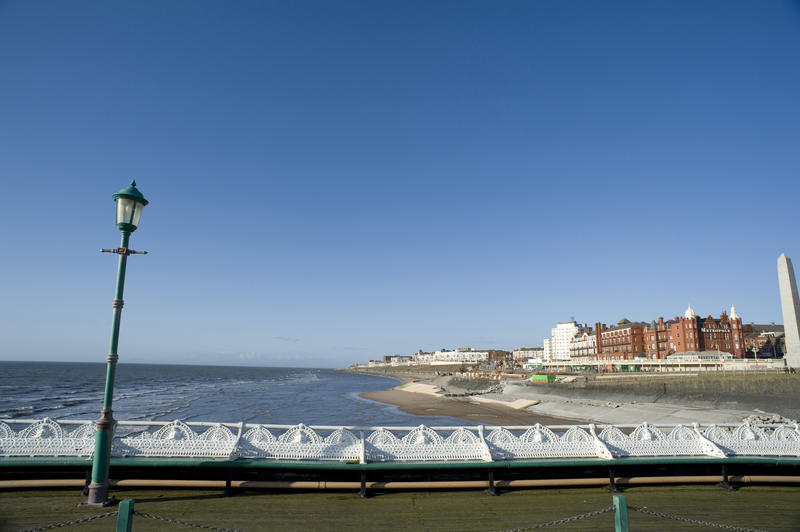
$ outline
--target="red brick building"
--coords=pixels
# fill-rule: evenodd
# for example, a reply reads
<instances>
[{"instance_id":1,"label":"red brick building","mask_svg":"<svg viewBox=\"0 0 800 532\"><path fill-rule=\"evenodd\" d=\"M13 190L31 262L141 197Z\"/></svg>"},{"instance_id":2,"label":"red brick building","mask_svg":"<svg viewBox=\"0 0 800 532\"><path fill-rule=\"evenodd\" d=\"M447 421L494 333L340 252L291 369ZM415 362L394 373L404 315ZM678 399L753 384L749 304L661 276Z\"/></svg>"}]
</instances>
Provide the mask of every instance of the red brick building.
<instances>
[{"instance_id":1,"label":"red brick building","mask_svg":"<svg viewBox=\"0 0 800 532\"><path fill-rule=\"evenodd\" d=\"M648 325L640 322L633 323L623 318L616 326L608 327L601 323L596 324L598 357L603 360L632 360L637 357L646 357L650 359L662 359L671 354L696 351L717 350L731 354L742 359L746 351L742 321L732 306L730 317L723 311L718 320L710 316L704 319L697 316L690 306L683 317L676 317L672 320L666 321L662 317Z\"/></svg>"},{"instance_id":2,"label":"red brick building","mask_svg":"<svg viewBox=\"0 0 800 532\"><path fill-rule=\"evenodd\" d=\"M646 358L657 359L665 358L668 354L695 351L716 350L729 353L739 358L743 358L745 353L744 336L742 323L733 306L730 317L723 311L718 320L709 315L705 320L697 316L690 305L683 318L677 317L673 320L665 321L660 317L658 323L653 322L645 331Z\"/></svg>"},{"instance_id":3,"label":"red brick building","mask_svg":"<svg viewBox=\"0 0 800 532\"><path fill-rule=\"evenodd\" d=\"M616 325L611 327L598 323L595 328L597 335L596 344L598 356L601 360L633 360L637 355L641 356L644 348L644 331L646 324L639 322L631 322L624 318Z\"/></svg>"}]
</instances>

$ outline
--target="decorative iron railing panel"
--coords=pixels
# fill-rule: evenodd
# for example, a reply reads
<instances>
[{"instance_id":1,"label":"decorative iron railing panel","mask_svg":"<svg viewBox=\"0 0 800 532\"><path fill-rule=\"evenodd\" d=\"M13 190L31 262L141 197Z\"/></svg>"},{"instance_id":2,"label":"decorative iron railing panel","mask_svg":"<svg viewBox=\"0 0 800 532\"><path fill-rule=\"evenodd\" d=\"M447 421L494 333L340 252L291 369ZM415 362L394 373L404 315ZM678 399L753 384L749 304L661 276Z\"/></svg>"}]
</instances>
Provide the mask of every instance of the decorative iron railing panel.
<instances>
[{"instance_id":1,"label":"decorative iron railing panel","mask_svg":"<svg viewBox=\"0 0 800 532\"><path fill-rule=\"evenodd\" d=\"M482 427L463 427L434 429L421 425L415 428L395 429L379 428L371 431L365 443L367 461L374 462L399 461L491 461L492 459L487 446L482 437Z\"/></svg>"},{"instance_id":2,"label":"decorative iron railing panel","mask_svg":"<svg viewBox=\"0 0 800 532\"><path fill-rule=\"evenodd\" d=\"M705 455L720 456L718 449L694 428L681 425L677 425L667 432L647 423L643 423L627 435L617 427L611 426L604 428L598 437L605 442L613 456L688 456Z\"/></svg>"},{"instance_id":3,"label":"decorative iron railing panel","mask_svg":"<svg viewBox=\"0 0 800 532\"><path fill-rule=\"evenodd\" d=\"M175 421L160 428L154 432L148 432L146 424L142 426L142 431L136 434L115 437L112 441L112 456L174 457L178 456L195 457L224 458L234 456L237 444L237 438L228 427L221 424L215 424L200 433L195 432L191 427L181 421Z\"/></svg>"},{"instance_id":4,"label":"decorative iron railing panel","mask_svg":"<svg viewBox=\"0 0 800 532\"><path fill-rule=\"evenodd\" d=\"M611 458L592 432L587 432L584 428L577 426L571 427L559 435L550 428L537 424L531 427L518 427L513 429L500 427L490 429L487 440L492 456L496 459L503 460L545 458L567 458L592 457Z\"/></svg>"},{"instance_id":5,"label":"decorative iron railing panel","mask_svg":"<svg viewBox=\"0 0 800 532\"><path fill-rule=\"evenodd\" d=\"M278 432L282 429L271 429L267 426L258 425L249 429L242 437L237 454L242 457L251 458L263 458L281 460L317 460L360 461L362 454L362 448L361 439L348 429L340 428L324 431L317 431L302 424L284 430L276 436L273 431Z\"/></svg>"},{"instance_id":6,"label":"decorative iron railing panel","mask_svg":"<svg viewBox=\"0 0 800 532\"><path fill-rule=\"evenodd\" d=\"M94 423L90 421L62 425L47 418L28 423L26 427L16 432L6 423L0 421L0 456L89 456L93 452L95 433Z\"/></svg>"},{"instance_id":7,"label":"decorative iron railing panel","mask_svg":"<svg viewBox=\"0 0 800 532\"><path fill-rule=\"evenodd\" d=\"M798 455L798 447L800 447L800 429L797 424L791 425L759 425L744 424L737 426L721 426L711 425L703 431L704 436L715 443L727 455L738 455L745 456L752 455L777 456Z\"/></svg>"},{"instance_id":8,"label":"decorative iron railing panel","mask_svg":"<svg viewBox=\"0 0 800 532\"><path fill-rule=\"evenodd\" d=\"M519 460L530 459L599 458L609 460L625 457L650 456L739 456L800 457L800 427L796 424L657 425L645 423L638 425L604 425L487 427L479 426L447 427L360 427L215 423L142 421L117 423L112 444L112 457L177 457L198 458L336 461L357 463L406 461L431 462ZM95 431L94 422L70 420L55 421L46 418L38 420L0 420L0 457L72 456L89 457L93 452Z\"/></svg>"}]
</instances>

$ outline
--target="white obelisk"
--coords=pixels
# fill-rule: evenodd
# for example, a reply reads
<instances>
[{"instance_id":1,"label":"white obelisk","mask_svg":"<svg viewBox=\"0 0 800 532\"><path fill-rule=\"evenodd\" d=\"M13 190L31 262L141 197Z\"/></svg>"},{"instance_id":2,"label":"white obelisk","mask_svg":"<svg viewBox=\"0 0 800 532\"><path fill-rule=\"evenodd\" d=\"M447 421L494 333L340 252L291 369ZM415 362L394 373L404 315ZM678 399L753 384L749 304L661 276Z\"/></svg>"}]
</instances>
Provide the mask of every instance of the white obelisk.
<instances>
[{"instance_id":1,"label":"white obelisk","mask_svg":"<svg viewBox=\"0 0 800 532\"><path fill-rule=\"evenodd\" d=\"M791 261L784 253L778 259L778 277L784 324L785 336L785 359L788 367L800 369L800 323L798 319L800 315L800 303L793 265Z\"/></svg>"}]
</instances>

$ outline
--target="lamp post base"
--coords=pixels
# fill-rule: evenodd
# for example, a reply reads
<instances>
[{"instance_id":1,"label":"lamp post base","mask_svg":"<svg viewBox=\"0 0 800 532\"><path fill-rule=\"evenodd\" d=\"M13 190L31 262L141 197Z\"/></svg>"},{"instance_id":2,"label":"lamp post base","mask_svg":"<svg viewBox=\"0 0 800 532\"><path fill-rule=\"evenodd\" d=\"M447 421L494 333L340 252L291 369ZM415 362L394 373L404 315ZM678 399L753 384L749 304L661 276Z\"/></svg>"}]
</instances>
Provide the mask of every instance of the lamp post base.
<instances>
[{"instance_id":1,"label":"lamp post base","mask_svg":"<svg viewBox=\"0 0 800 532\"><path fill-rule=\"evenodd\" d=\"M111 450L111 442L113 435L113 430L116 423L113 418L113 413L110 407L110 400L107 399L104 407L100 417L96 422L95 445L91 475L92 481L88 486L88 498L85 506L107 506L114 503L115 499L108 497L109 487L109 466ZM111 389L108 383L113 381L114 363L109 362L106 393L107 397L111 395Z\"/></svg>"},{"instance_id":2,"label":"lamp post base","mask_svg":"<svg viewBox=\"0 0 800 532\"><path fill-rule=\"evenodd\" d=\"M114 505L119 501L113 496L109 497L108 494L109 487L108 483L99 483L91 482L88 488L89 492L87 501L83 502L78 505L80 507L105 507Z\"/></svg>"}]
</instances>

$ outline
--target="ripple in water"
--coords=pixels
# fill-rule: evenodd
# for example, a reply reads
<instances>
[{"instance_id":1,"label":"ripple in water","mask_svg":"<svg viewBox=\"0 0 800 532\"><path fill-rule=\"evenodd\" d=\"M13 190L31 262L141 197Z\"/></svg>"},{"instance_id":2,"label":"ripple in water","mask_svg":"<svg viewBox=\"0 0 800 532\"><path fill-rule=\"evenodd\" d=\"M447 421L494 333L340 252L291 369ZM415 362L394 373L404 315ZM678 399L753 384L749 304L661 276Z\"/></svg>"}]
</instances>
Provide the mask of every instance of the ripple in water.
<instances>
[{"instance_id":1,"label":"ripple in water","mask_svg":"<svg viewBox=\"0 0 800 532\"><path fill-rule=\"evenodd\" d=\"M212 366L118 364L115 384L114 415L117 420L181 420L280 424L337 425L449 425L466 423L446 416L418 416L402 412L396 407L363 399L358 393L388 389L399 384L395 379L323 369L222 367ZM64 363L0 362L0 373L14 386L2 385L0 396L0 418L49 417L56 419L95 419L100 412L105 378L105 364Z\"/></svg>"}]
</instances>

